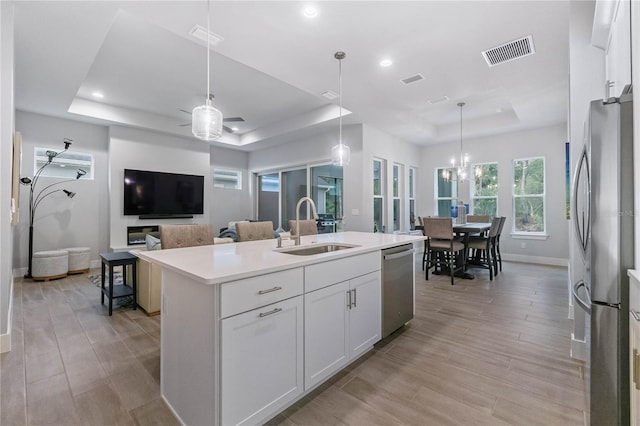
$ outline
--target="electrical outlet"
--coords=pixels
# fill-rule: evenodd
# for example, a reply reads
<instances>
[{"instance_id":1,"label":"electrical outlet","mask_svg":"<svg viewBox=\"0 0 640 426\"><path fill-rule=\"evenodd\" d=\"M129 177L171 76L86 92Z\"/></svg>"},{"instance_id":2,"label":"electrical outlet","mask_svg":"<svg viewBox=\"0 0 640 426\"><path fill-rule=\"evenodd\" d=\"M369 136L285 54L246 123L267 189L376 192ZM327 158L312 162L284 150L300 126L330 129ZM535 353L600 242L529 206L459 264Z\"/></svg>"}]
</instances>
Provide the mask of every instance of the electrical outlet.
<instances>
[{"instance_id":1,"label":"electrical outlet","mask_svg":"<svg viewBox=\"0 0 640 426\"><path fill-rule=\"evenodd\" d=\"M526 248L526 244L525 242L521 242L520 247L521 249L525 249Z\"/></svg>"}]
</instances>

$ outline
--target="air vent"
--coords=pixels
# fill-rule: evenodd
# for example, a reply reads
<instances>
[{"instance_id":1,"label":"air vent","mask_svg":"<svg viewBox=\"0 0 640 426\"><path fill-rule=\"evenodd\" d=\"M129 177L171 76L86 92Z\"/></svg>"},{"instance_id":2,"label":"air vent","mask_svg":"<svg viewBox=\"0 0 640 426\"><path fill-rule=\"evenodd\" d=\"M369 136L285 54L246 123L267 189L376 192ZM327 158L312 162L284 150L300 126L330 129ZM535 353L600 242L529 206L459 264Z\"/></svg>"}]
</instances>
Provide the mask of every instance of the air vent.
<instances>
[{"instance_id":1,"label":"air vent","mask_svg":"<svg viewBox=\"0 0 640 426\"><path fill-rule=\"evenodd\" d=\"M419 73L414 75L400 80L402 83L406 85L424 79L424 77L420 74Z\"/></svg>"},{"instance_id":2,"label":"air vent","mask_svg":"<svg viewBox=\"0 0 640 426\"><path fill-rule=\"evenodd\" d=\"M448 100L449 100L448 96L443 96L441 97L428 100L428 103L432 105L435 104L447 101Z\"/></svg>"},{"instance_id":3,"label":"air vent","mask_svg":"<svg viewBox=\"0 0 640 426\"><path fill-rule=\"evenodd\" d=\"M508 62L531 55L535 53L535 49L532 36L528 34L528 36L512 41L482 52L484 58L490 67L496 66L496 65Z\"/></svg>"},{"instance_id":4,"label":"air vent","mask_svg":"<svg viewBox=\"0 0 640 426\"><path fill-rule=\"evenodd\" d=\"M338 98L339 96L338 94L330 90L329 90L322 93L322 96L330 100L333 100Z\"/></svg>"},{"instance_id":5,"label":"air vent","mask_svg":"<svg viewBox=\"0 0 640 426\"><path fill-rule=\"evenodd\" d=\"M221 36L212 32L208 32L207 29L199 25L195 25L190 31L189 34L195 38L207 43L207 33L209 37L209 42L211 46L216 46L225 39Z\"/></svg>"}]
</instances>

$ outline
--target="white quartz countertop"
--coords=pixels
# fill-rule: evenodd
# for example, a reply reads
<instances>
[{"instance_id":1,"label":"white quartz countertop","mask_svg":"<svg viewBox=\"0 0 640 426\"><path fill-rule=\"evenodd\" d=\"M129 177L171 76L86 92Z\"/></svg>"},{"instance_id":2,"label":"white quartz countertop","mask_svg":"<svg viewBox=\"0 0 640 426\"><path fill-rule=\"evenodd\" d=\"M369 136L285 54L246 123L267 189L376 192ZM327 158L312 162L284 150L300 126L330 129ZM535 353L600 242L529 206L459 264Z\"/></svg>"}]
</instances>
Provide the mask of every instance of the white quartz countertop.
<instances>
[{"instance_id":1,"label":"white quartz countertop","mask_svg":"<svg viewBox=\"0 0 640 426\"><path fill-rule=\"evenodd\" d=\"M134 251L136 255L143 259L160 265L194 279L204 284L217 284L269 273L328 261L424 240L425 237L418 235L409 235L355 232L342 232L301 237L300 248L325 243L341 243L359 246L334 252L303 256L287 254L276 251L277 239L173 249L150 251ZM294 240L283 240L283 248L293 247Z\"/></svg>"}]
</instances>

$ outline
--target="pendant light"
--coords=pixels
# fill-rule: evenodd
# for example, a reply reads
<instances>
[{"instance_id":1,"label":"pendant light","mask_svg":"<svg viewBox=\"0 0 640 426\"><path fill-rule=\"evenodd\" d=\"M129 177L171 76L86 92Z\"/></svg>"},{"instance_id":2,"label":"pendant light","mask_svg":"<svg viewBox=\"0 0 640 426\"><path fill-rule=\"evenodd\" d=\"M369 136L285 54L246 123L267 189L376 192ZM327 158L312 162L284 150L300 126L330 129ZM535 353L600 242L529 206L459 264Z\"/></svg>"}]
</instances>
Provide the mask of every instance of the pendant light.
<instances>
[{"instance_id":1,"label":"pendant light","mask_svg":"<svg viewBox=\"0 0 640 426\"><path fill-rule=\"evenodd\" d=\"M331 152L332 164L336 166L345 166L349 164L350 160L350 148L346 145L343 144L342 137L342 65L342 61L347 55L343 52L339 51L334 54L334 57L338 60L339 66L339 103L340 107L339 112L339 139L338 144L333 147Z\"/></svg>"},{"instance_id":2,"label":"pendant light","mask_svg":"<svg viewBox=\"0 0 640 426\"><path fill-rule=\"evenodd\" d=\"M456 167L456 160L455 156L451 161L453 169L457 169L457 176L459 181L464 182L468 175L468 167L469 159L467 154L463 154L462 135L462 109L465 105L464 101L457 104L460 109L460 157L459 162Z\"/></svg>"},{"instance_id":3,"label":"pendant light","mask_svg":"<svg viewBox=\"0 0 640 426\"><path fill-rule=\"evenodd\" d=\"M192 132L195 137L207 141L211 141L219 139L222 135L223 123L223 116L221 112L210 104L213 97L210 93L210 4L209 0L207 0L207 85L206 100L205 104L194 108L192 112Z\"/></svg>"}]
</instances>

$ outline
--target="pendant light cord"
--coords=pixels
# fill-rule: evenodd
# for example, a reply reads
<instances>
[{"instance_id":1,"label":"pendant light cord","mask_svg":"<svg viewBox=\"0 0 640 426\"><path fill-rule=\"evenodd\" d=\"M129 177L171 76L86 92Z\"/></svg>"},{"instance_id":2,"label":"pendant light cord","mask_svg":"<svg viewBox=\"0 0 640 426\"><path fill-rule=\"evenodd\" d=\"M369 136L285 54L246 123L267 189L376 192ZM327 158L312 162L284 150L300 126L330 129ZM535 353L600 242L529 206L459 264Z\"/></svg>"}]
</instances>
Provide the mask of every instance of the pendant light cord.
<instances>
[{"instance_id":1,"label":"pendant light cord","mask_svg":"<svg viewBox=\"0 0 640 426\"><path fill-rule=\"evenodd\" d=\"M206 101L206 105L210 105L211 102L210 97L210 0L207 0L207 86Z\"/></svg>"},{"instance_id":2,"label":"pendant light cord","mask_svg":"<svg viewBox=\"0 0 640 426\"><path fill-rule=\"evenodd\" d=\"M340 94L339 111L339 144L342 145L342 59L339 59L339 90Z\"/></svg>"}]
</instances>

